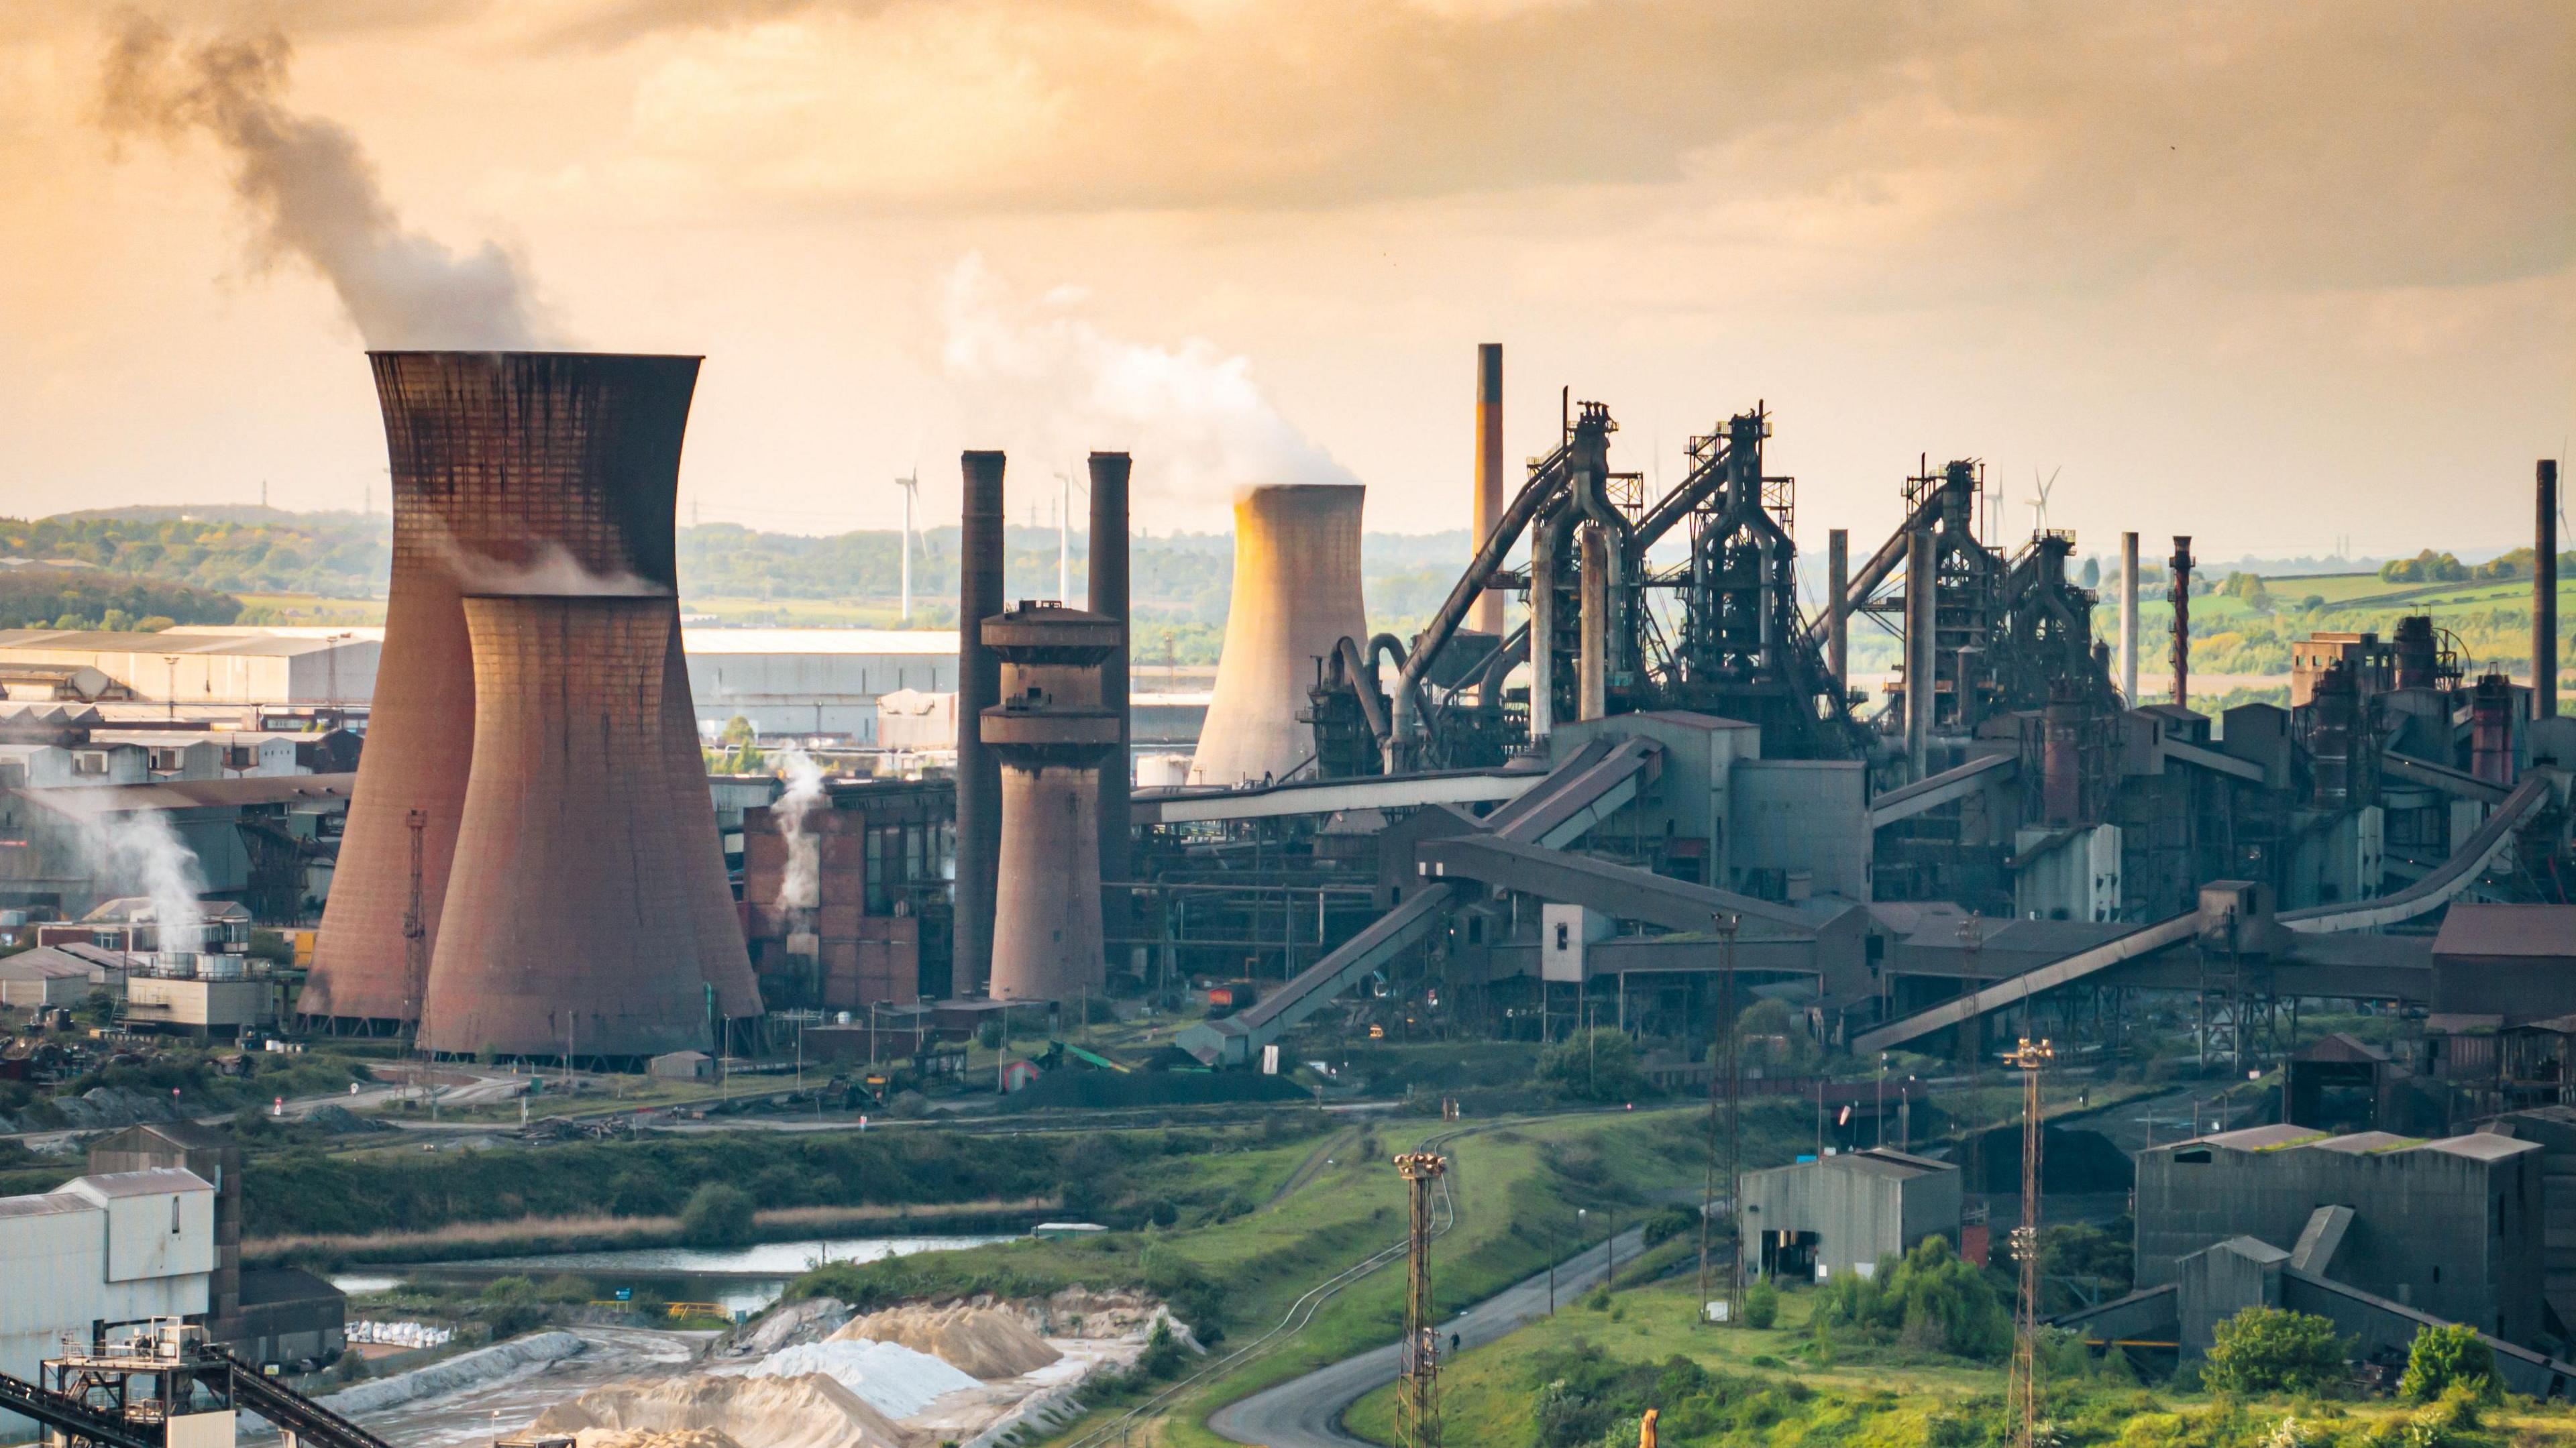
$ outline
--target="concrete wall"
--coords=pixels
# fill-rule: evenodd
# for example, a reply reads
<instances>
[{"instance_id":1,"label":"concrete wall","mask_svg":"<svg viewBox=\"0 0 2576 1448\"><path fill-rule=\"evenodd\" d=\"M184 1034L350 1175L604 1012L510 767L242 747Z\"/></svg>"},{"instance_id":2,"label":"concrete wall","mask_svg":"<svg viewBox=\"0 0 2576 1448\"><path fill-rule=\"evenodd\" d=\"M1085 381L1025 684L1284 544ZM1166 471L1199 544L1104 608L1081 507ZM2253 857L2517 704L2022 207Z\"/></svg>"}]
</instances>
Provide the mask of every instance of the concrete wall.
<instances>
[{"instance_id":1,"label":"concrete wall","mask_svg":"<svg viewBox=\"0 0 2576 1448\"><path fill-rule=\"evenodd\" d=\"M2514 1342L2534 1342L2541 1329L2543 1213L2540 1151L2526 1142L2500 1157L2482 1158L2429 1147L2357 1152L2302 1145L2244 1152L2222 1145L2190 1144L2152 1149L2140 1156L2136 1189L2136 1282L2141 1289L2176 1280L2180 1258L2233 1236L2249 1236L2287 1250L2317 1206L2350 1205L2357 1217L2324 1275Z\"/></svg>"},{"instance_id":2,"label":"concrete wall","mask_svg":"<svg viewBox=\"0 0 2576 1448\"><path fill-rule=\"evenodd\" d=\"M720 724L739 714L766 736L831 734L868 744L877 741L878 698L903 689L953 693L956 688L956 656L951 652L707 652L694 649L686 654L692 694L701 724ZM692 634L691 641L703 644L703 634Z\"/></svg>"},{"instance_id":3,"label":"concrete wall","mask_svg":"<svg viewBox=\"0 0 2576 1448\"><path fill-rule=\"evenodd\" d=\"M2124 898L2120 827L2107 824L2076 832L2049 848L2049 842L2058 832L2039 827L2023 827L2016 835L2015 848L2020 854L2043 849L2047 852L2023 867L2014 880L2016 912L2026 919L2104 922L2120 919Z\"/></svg>"}]
</instances>

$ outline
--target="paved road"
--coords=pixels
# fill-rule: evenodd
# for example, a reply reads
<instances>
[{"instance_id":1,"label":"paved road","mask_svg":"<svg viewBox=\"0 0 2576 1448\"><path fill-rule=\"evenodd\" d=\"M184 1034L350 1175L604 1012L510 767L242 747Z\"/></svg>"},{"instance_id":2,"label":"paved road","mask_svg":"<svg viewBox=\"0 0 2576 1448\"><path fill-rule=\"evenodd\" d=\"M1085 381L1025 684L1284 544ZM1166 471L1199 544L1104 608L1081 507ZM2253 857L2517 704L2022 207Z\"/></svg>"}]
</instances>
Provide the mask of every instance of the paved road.
<instances>
[{"instance_id":1,"label":"paved road","mask_svg":"<svg viewBox=\"0 0 2576 1448\"><path fill-rule=\"evenodd\" d=\"M1399 1345L1389 1344L1307 1374L1229 1406L1211 1416L1208 1426L1227 1439L1264 1448L1367 1448L1363 1442L1342 1431L1338 1421L1345 1410L1365 1394L1398 1377ZM1446 1330L1458 1335L1460 1351L1493 1342L1549 1310L1550 1278L1544 1272L1502 1291L1450 1321ZM1555 1295L1562 1308L1604 1276L1605 1254L1598 1244L1561 1264L1555 1275ZM1616 1249L1623 1263L1642 1250L1641 1230L1621 1232Z\"/></svg>"}]
</instances>

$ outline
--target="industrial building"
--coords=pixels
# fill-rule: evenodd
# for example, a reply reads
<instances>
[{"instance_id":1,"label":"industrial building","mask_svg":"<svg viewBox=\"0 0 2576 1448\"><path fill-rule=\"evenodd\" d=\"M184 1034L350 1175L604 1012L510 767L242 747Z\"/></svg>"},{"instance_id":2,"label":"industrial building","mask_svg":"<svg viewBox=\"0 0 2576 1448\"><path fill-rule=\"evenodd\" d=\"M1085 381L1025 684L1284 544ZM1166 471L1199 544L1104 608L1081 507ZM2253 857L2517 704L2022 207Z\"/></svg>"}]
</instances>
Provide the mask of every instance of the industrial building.
<instances>
[{"instance_id":1,"label":"industrial building","mask_svg":"<svg viewBox=\"0 0 2576 1448\"><path fill-rule=\"evenodd\" d=\"M1880 1147L1803 1158L1795 1164L1744 1175L1742 1228L1752 1246L1746 1257L1747 1273L1796 1280L1858 1273L1865 1276L1935 1234L1958 1244L1963 1220L1961 1173L1956 1164Z\"/></svg>"},{"instance_id":2,"label":"industrial building","mask_svg":"<svg viewBox=\"0 0 2576 1448\"><path fill-rule=\"evenodd\" d=\"M821 785L818 798L779 801L743 811L743 897L753 959L763 996L774 1008L854 1011L952 994L949 884L955 861L955 785L951 779L829 779Z\"/></svg>"},{"instance_id":3,"label":"industrial building","mask_svg":"<svg viewBox=\"0 0 2576 1448\"><path fill-rule=\"evenodd\" d=\"M381 644L355 630L308 635L249 628L184 627L153 633L35 629L0 630L0 685L10 700L93 702L118 699L197 707L277 706L325 709L363 707L374 693Z\"/></svg>"},{"instance_id":4,"label":"industrial building","mask_svg":"<svg viewBox=\"0 0 2576 1448\"><path fill-rule=\"evenodd\" d=\"M209 1312L211 1285L217 1266L215 1185L184 1169L154 1168L81 1176L45 1194L0 1198L0 1278L10 1285L0 1296L0 1374L31 1381L43 1360L59 1351L64 1340L87 1341L94 1323L135 1321L156 1317L202 1317ZM0 1408L0 1433L31 1435L37 1426Z\"/></svg>"},{"instance_id":5,"label":"industrial building","mask_svg":"<svg viewBox=\"0 0 2576 1448\"><path fill-rule=\"evenodd\" d=\"M953 733L935 745L879 739L881 710L889 696L955 693L958 639L955 630L751 629L691 627L682 633L690 692L700 720L746 719L763 737L832 737L865 746L952 748Z\"/></svg>"}]
</instances>

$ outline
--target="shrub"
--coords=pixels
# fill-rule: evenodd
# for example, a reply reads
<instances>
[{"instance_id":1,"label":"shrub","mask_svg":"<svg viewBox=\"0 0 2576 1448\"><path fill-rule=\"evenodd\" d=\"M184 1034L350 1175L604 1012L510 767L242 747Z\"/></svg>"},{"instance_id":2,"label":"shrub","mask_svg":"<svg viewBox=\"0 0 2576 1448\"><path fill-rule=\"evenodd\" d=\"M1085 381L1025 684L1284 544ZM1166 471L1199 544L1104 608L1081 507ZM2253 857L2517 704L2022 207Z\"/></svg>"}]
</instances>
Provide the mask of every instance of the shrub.
<instances>
[{"instance_id":1,"label":"shrub","mask_svg":"<svg viewBox=\"0 0 2576 1448\"><path fill-rule=\"evenodd\" d=\"M2332 1323L2325 1317L2255 1305L2218 1324L2202 1373L2203 1383L2213 1391L2249 1394L2328 1391L2342 1378L2350 1346L2335 1335Z\"/></svg>"},{"instance_id":2,"label":"shrub","mask_svg":"<svg viewBox=\"0 0 2576 1448\"><path fill-rule=\"evenodd\" d=\"M691 1245L705 1247L737 1246L751 1240L755 1204L748 1192L718 1181L701 1185L689 1198L680 1215L680 1228L683 1239Z\"/></svg>"},{"instance_id":3,"label":"shrub","mask_svg":"<svg viewBox=\"0 0 2576 1448\"><path fill-rule=\"evenodd\" d=\"M1700 1221L1700 1213L1696 1208L1681 1206L1668 1206L1648 1218L1643 1229L1643 1241L1646 1246L1652 1247L1679 1236L1696 1232Z\"/></svg>"},{"instance_id":4,"label":"shrub","mask_svg":"<svg viewBox=\"0 0 2576 1448\"><path fill-rule=\"evenodd\" d=\"M1743 1304L1744 1322L1747 1327L1766 1331L1776 1325L1780 1302L1780 1293L1768 1278L1756 1281L1745 1293Z\"/></svg>"},{"instance_id":5,"label":"shrub","mask_svg":"<svg viewBox=\"0 0 2576 1448\"><path fill-rule=\"evenodd\" d=\"M1638 1067L1635 1046L1624 1032L1609 1028L1597 1028L1576 1033L1541 1054L1538 1070L1540 1083L1560 1096L1597 1102L1630 1101L1645 1093L1648 1085Z\"/></svg>"},{"instance_id":6,"label":"shrub","mask_svg":"<svg viewBox=\"0 0 2576 1448\"><path fill-rule=\"evenodd\" d=\"M2428 1403L2440 1398L2455 1385L2466 1385L2478 1397L2492 1400L2498 1391L2493 1351L2468 1324L2421 1327L2410 1348L2408 1363L2399 1385L2399 1395L2409 1402Z\"/></svg>"},{"instance_id":7,"label":"shrub","mask_svg":"<svg viewBox=\"0 0 2576 1448\"><path fill-rule=\"evenodd\" d=\"M492 1339L496 1341L530 1331L545 1322L546 1314L534 1284L524 1276L511 1275L499 1278L486 1285L480 1294L479 1316L490 1327Z\"/></svg>"},{"instance_id":8,"label":"shrub","mask_svg":"<svg viewBox=\"0 0 2576 1448\"><path fill-rule=\"evenodd\" d=\"M1832 1279L1822 1290L1813 1318L1815 1334L1823 1342L1843 1335L1871 1343L1901 1343L1907 1347L1990 1361L2001 1357L2011 1342L2011 1322L2000 1297L1984 1275L1957 1257L1945 1237L1928 1237L1904 1256L1882 1264L1871 1279L1849 1274Z\"/></svg>"}]
</instances>

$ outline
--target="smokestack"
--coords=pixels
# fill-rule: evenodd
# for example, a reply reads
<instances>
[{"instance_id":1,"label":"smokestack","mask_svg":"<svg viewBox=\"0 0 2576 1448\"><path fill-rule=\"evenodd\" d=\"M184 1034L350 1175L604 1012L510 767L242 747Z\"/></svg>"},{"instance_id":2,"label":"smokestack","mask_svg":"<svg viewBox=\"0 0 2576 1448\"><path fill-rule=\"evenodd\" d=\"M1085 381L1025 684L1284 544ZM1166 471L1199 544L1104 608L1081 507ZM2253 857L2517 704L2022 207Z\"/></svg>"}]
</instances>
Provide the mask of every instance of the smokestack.
<instances>
[{"instance_id":1,"label":"smokestack","mask_svg":"<svg viewBox=\"0 0 2576 1448\"><path fill-rule=\"evenodd\" d=\"M424 1051L467 1055L638 1057L715 1044L709 987L700 968L684 858L697 849L676 832L661 733L670 632L669 600L659 596L466 596L475 686L472 764L456 852L418 1040Z\"/></svg>"},{"instance_id":2,"label":"smokestack","mask_svg":"<svg viewBox=\"0 0 2576 1448\"><path fill-rule=\"evenodd\" d=\"M1099 666L1101 702L1117 723L1117 745L1101 769L1098 787L1098 866L1104 881L1128 881L1132 823L1129 809L1133 754L1129 672L1133 646L1129 558L1129 506L1130 456L1122 452L1090 453L1089 612L1115 622L1119 638ZM1125 889L1104 890L1102 901L1104 929L1121 937L1128 933L1129 896Z\"/></svg>"},{"instance_id":3,"label":"smokestack","mask_svg":"<svg viewBox=\"0 0 2576 1448\"><path fill-rule=\"evenodd\" d=\"M677 632L674 521L677 476L697 357L478 352L370 353L391 460L394 541L383 650L369 733L300 1016L362 1030L416 1018L429 982L413 979L403 927L413 890L411 812L423 814L419 882L426 955L434 960L474 746L476 677L462 600L465 593L530 588L529 578L550 574L557 592L595 587L653 594L665 622L665 707L684 742L654 731L657 767L672 800L694 791L696 807L675 817L683 834L705 833L705 851L692 846L674 886L697 913L688 926L725 1015L755 1016L761 1008L723 876Z\"/></svg>"},{"instance_id":4,"label":"smokestack","mask_svg":"<svg viewBox=\"0 0 2576 1448\"><path fill-rule=\"evenodd\" d=\"M994 999L1068 1001L1104 988L1104 939L1099 858L1101 769L1118 742L1121 722L1104 707L1101 664L1119 647L1123 632L1118 620L1050 604L1024 602L1010 612L982 621L982 642L1000 663L1001 701L982 712L982 742L999 763L1002 809L990 993Z\"/></svg>"},{"instance_id":5,"label":"smokestack","mask_svg":"<svg viewBox=\"0 0 2576 1448\"><path fill-rule=\"evenodd\" d=\"M2130 530L2121 535L2121 582L2119 624L2119 644L2123 701L2129 708L2138 705L2137 672L2139 652L2138 605L2139 535Z\"/></svg>"},{"instance_id":6,"label":"smokestack","mask_svg":"<svg viewBox=\"0 0 2576 1448\"><path fill-rule=\"evenodd\" d=\"M2536 718L2551 718L2557 715L2557 550L2556 527L2558 507L2557 462L2551 458L2537 462L2533 624L2533 709Z\"/></svg>"},{"instance_id":7,"label":"smokestack","mask_svg":"<svg viewBox=\"0 0 2576 1448\"><path fill-rule=\"evenodd\" d=\"M1828 536L1828 621L1827 662L1836 692L1836 709L1839 713L1845 706L1849 688L1848 648L1849 609L1847 598L1849 583L1849 534L1847 529L1831 529Z\"/></svg>"},{"instance_id":8,"label":"smokestack","mask_svg":"<svg viewBox=\"0 0 2576 1448\"><path fill-rule=\"evenodd\" d=\"M2193 564L2189 535L2176 535L2169 565L2171 572L2169 598L2173 612L2170 653L2170 662L2173 703L2179 707L2188 707L2188 683L2190 636L2189 617L2190 577Z\"/></svg>"},{"instance_id":9,"label":"smokestack","mask_svg":"<svg viewBox=\"0 0 2576 1448\"><path fill-rule=\"evenodd\" d=\"M1361 528L1365 488L1347 485L1298 484L1255 487L1239 496L1235 506L1235 558L1227 627L1215 689L1191 770L1193 783L1227 785L1280 779L1313 757L1311 730L1301 721L1318 658L1330 656L1341 638L1367 639L1360 578Z\"/></svg>"},{"instance_id":10,"label":"smokestack","mask_svg":"<svg viewBox=\"0 0 2576 1448\"><path fill-rule=\"evenodd\" d=\"M1472 519L1471 552L1491 537L1504 509L1502 406L1502 346L1498 343L1483 343L1478 348L1474 501ZM1479 595L1468 626L1500 638L1504 631L1505 600L1501 592L1489 588Z\"/></svg>"},{"instance_id":11,"label":"smokestack","mask_svg":"<svg viewBox=\"0 0 2576 1448\"><path fill-rule=\"evenodd\" d=\"M1924 777L1928 770L1929 738L1934 716L1936 685L1936 550L1934 533L1926 526L1913 530L1908 541L1908 570L1904 593L1906 658L1904 674L1907 752L1916 779Z\"/></svg>"},{"instance_id":12,"label":"smokestack","mask_svg":"<svg viewBox=\"0 0 2576 1448\"><path fill-rule=\"evenodd\" d=\"M1004 454L997 451L967 451L961 457L964 482L961 539L957 721L957 841L952 992L961 996L985 986L991 978L1002 810L998 766L980 737L983 713L1000 702L998 662L981 641L980 623L1004 610Z\"/></svg>"},{"instance_id":13,"label":"smokestack","mask_svg":"<svg viewBox=\"0 0 2576 1448\"><path fill-rule=\"evenodd\" d=\"M2481 675L2473 685L2471 703L2471 773L2477 778L2503 787L2514 784L2514 762L2512 689L2509 678L2498 671Z\"/></svg>"}]
</instances>

